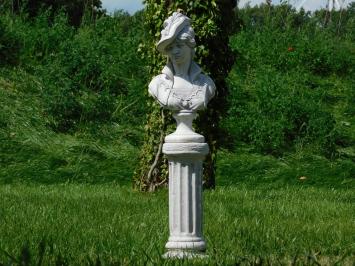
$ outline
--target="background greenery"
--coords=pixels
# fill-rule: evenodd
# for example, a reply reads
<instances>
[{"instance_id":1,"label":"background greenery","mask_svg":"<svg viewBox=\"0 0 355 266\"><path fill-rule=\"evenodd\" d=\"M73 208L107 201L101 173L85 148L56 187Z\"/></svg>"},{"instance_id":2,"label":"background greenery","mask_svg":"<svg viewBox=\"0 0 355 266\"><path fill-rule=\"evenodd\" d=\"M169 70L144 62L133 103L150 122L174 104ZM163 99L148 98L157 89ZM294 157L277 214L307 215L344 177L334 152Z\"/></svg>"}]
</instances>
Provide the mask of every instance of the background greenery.
<instances>
[{"instance_id":1,"label":"background greenery","mask_svg":"<svg viewBox=\"0 0 355 266\"><path fill-rule=\"evenodd\" d=\"M96 262L97 257L108 263L131 264L143 256L141 263L163 263L160 258L167 235L167 211L166 190L144 195L130 191L131 179L142 143L147 110L148 62L136 51L147 33L143 30L143 12L131 16L121 11L111 17L85 12L80 25L74 25L65 11L49 12L44 9L34 16L1 8L0 19L0 220L0 263L12 260L6 253L17 259L23 245L27 245L34 261L41 257L36 251L43 238L46 243L46 259L66 263ZM230 91L227 115L222 119L224 139L217 160L217 189L206 193L205 230L212 264L244 262L256 263L262 259L291 261L299 255L299 264L321 261L325 264L342 260L350 264L354 256L354 222L355 132L355 47L354 43L355 7L354 3L349 9L329 14L324 10L315 13L297 12L288 6L247 8L237 11L240 32L230 39L230 45L238 61L227 78Z\"/></svg>"}]
</instances>

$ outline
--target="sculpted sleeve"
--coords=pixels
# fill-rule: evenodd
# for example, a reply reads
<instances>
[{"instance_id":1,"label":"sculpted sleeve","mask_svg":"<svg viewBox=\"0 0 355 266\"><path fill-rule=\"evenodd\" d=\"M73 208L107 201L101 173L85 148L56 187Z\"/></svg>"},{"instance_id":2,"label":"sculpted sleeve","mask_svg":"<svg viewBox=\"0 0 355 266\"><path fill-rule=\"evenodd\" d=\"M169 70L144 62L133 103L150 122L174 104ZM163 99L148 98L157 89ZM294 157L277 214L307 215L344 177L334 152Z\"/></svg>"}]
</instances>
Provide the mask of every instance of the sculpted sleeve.
<instances>
[{"instance_id":1,"label":"sculpted sleeve","mask_svg":"<svg viewBox=\"0 0 355 266\"><path fill-rule=\"evenodd\" d=\"M204 104L205 108L206 108L209 101L214 97L216 89L216 87L213 81L209 76L205 75L205 80L207 87L206 85L205 100Z\"/></svg>"},{"instance_id":2,"label":"sculpted sleeve","mask_svg":"<svg viewBox=\"0 0 355 266\"><path fill-rule=\"evenodd\" d=\"M152 96L159 102L161 106L166 107L168 102L169 94L170 96L171 89L164 74L161 74L153 78L148 87L148 91L150 94Z\"/></svg>"}]
</instances>

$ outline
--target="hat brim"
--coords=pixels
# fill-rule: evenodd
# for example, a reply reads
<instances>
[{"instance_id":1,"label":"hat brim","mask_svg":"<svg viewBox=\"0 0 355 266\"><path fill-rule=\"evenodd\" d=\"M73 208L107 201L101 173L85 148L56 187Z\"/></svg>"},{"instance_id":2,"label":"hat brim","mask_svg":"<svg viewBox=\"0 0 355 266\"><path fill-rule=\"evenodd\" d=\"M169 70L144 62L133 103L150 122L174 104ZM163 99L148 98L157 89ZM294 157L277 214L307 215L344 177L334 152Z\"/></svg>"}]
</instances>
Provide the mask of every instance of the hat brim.
<instances>
[{"instance_id":1,"label":"hat brim","mask_svg":"<svg viewBox=\"0 0 355 266\"><path fill-rule=\"evenodd\" d=\"M168 53L166 51L166 47L169 45L175 40L176 36L171 36L173 37L161 39L157 44L156 47L159 52L163 54L164 54Z\"/></svg>"},{"instance_id":2,"label":"hat brim","mask_svg":"<svg viewBox=\"0 0 355 266\"><path fill-rule=\"evenodd\" d=\"M170 26L172 27L169 30L168 35L162 37L159 41L156 46L158 51L164 54L166 54L166 47L174 41L178 35L186 25L190 25L189 20L185 19L181 19L181 20Z\"/></svg>"}]
</instances>

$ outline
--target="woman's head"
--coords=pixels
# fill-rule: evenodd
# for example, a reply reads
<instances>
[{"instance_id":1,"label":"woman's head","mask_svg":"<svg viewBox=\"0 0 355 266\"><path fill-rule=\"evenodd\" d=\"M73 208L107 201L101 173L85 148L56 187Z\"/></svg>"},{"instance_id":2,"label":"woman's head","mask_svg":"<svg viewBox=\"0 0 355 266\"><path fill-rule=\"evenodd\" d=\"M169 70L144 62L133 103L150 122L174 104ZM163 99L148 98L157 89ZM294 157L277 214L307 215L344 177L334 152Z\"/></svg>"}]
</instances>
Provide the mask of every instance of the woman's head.
<instances>
[{"instance_id":1,"label":"woman's head","mask_svg":"<svg viewBox=\"0 0 355 266\"><path fill-rule=\"evenodd\" d=\"M182 64L189 63L193 57L195 52L194 48L196 45L194 37L194 32L191 26L185 26L171 43L165 47L164 52L164 53L168 55L169 58L173 63L178 64Z\"/></svg>"},{"instance_id":2,"label":"woman's head","mask_svg":"<svg viewBox=\"0 0 355 266\"><path fill-rule=\"evenodd\" d=\"M192 50L196 45L194 37L195 37L195 33L190 24L190 19L186 16L178 12L174 12L173 15L166 19L163 24L164 28L161 33L161 38L157 44L157 48L160 52L164 54L168 54L168 47L175 42L182 43L187 46Z\"/></svg>"}]
</instances>

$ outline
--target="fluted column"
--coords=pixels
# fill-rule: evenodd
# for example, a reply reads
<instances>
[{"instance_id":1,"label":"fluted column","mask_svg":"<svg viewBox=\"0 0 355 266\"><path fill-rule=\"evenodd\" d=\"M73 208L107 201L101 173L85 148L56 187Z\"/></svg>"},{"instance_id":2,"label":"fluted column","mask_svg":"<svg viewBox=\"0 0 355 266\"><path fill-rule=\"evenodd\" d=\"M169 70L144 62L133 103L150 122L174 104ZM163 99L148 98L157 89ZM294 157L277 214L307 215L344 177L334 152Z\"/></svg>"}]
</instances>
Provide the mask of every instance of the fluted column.
<instances>
[{"instance_id":1,"label":"fluted column","mask_svg":"<svg viewBox=\"0 0 355 266\"><path fill-rule=\"evenodd\" d=\"M205 143L165 143L163 146L163 152L167 155L169 162L169 227L170 235L166 247L169 251L164 255L167 257L184 257L197 256L206 250L206 246L202 232L202 220L202 162L205 156L208 152L208 145Z\"/></svg>"}]
</instances>

